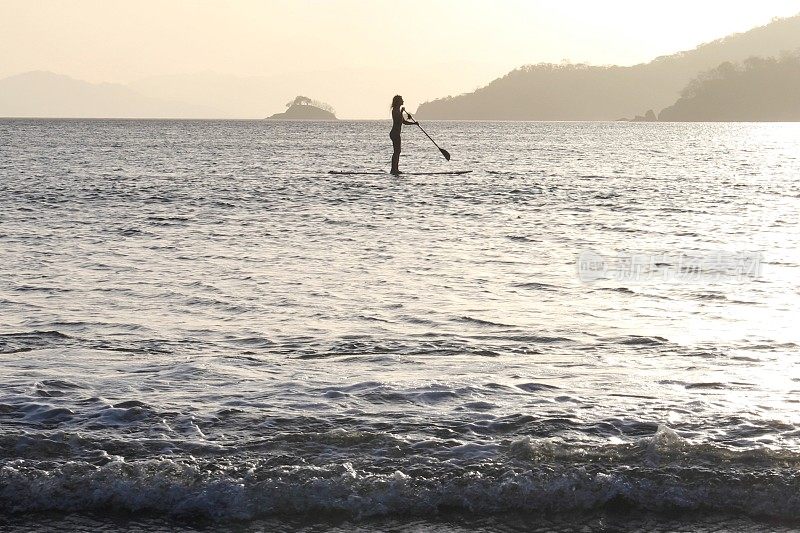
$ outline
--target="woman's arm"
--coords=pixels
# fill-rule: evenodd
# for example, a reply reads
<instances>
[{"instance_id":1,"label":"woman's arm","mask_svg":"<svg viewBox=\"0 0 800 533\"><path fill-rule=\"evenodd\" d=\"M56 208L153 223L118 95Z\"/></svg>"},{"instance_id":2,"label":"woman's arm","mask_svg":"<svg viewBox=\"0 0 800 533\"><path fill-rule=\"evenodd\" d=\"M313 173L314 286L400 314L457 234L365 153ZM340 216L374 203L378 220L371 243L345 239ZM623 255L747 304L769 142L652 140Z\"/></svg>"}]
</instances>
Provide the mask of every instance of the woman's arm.
<instances>
[{"instance_id":1,"label":"woman's arm","mask_svg":"<svg viewBox=\"0 0 800 533\"><path fill-rule=\"evenodd\" d=\"M404 125L415 125L419 123L415 120L414 120L410 113L406 112L405 113L411 121L405 119L401 113L401 117Z\"/></svg>"}]
</instances>

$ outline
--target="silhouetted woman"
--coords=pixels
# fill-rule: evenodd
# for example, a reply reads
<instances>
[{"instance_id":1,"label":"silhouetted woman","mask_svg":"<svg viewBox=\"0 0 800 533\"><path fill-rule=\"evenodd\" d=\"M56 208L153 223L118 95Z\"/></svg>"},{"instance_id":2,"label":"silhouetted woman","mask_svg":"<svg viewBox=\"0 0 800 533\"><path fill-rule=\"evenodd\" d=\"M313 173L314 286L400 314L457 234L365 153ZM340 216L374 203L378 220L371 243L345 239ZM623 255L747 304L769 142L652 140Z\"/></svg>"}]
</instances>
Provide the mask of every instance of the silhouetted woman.
<instances>
[{"instance_id":1,"label":"silhouetted woman","mask_svg":"<svg viewBox=\"0 0 800 533\"><path fill-rule=\"evenodd\" d=\"M394 175L399 175L399 161L401 150L401 129L403 124L410 125L416 124L416 122L406 120L403 116L403 107L404 102L402 96L396 95L393 99L391 104L393 125L389 135L392 141L394 150L391 165L391 173Z\"/></svg>"}]
</instances>

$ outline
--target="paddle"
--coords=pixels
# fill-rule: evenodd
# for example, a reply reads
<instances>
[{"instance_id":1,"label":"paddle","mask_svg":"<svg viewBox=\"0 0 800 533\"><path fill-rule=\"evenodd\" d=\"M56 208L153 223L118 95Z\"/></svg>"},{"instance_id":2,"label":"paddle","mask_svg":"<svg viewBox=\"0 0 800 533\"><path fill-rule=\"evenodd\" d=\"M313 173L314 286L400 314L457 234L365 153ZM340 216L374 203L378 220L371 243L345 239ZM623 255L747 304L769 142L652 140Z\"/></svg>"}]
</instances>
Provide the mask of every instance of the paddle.
<instances>
[{"instance_id":1,"label":"paddle","mask_svg":"<svg viewBox=\"0 0 800 533\"><path fill-rule=\"evenodd\" d=\"M416 120L415 123L422 131L440 151L444 158L448 161L450 161L451 157L450 153L446 150L441 148L428 134ZM414 120L412 115L403 109L410 120Z\"/></svg>"}]
</instances>

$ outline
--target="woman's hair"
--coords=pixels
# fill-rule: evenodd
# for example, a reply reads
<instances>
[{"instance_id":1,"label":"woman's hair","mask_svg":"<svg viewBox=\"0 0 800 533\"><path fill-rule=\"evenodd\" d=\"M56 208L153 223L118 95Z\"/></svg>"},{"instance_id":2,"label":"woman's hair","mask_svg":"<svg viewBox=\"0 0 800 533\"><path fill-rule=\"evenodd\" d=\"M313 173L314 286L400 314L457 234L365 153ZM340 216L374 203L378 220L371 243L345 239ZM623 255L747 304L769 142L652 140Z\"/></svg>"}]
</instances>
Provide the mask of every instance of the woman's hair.
<instances>
[{"instance_id":1,"label":"woman's hair","mask_svg":"<svg viewBox=\"0 0 800 533\"><path fill-rule=\"evenodd\" d=\"M401 105L402 101L402 96L400 95L395 95L392 101L391 108L395 108Z\"/></svg>"}]
</instances>

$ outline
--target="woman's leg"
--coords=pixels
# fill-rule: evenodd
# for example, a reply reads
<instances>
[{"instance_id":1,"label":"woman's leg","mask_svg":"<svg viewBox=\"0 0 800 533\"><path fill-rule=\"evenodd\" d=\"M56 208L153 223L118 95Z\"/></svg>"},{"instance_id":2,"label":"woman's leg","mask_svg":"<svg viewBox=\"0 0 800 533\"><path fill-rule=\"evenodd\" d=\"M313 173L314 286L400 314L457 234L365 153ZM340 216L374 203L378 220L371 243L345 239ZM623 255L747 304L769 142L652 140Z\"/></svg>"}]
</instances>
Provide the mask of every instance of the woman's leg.
<instances>
[{"instance_id":1,"label":"woman's leg","mask_svg":"<svg viewBox=\"0 0 800 533\"><path fill-rule=\"evenodd\" d=\"M394 150L392 158L391 169L391 173L395 174L399 173L399 161L401 150L401 143L399 135L395 136L392 136L393 148Z\"/></svg>"}]
</instances>

